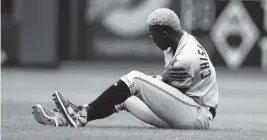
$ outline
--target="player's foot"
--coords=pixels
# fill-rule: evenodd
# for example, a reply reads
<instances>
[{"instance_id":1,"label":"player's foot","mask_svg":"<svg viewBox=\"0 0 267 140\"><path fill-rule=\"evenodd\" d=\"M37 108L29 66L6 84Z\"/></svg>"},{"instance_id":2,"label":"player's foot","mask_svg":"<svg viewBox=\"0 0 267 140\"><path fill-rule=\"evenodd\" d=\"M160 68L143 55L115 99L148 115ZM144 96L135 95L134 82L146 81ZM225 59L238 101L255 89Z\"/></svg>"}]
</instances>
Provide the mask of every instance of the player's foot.
<instances>
[{"instance_id":1,"label":"player's foot","mask_svg":"<svg viewBox=\"0 0 267 140\"><path fill-rule=\"evenodd\" d=\"M56 110L52 111L44 107L39 104L37 104L32 107L33 109L32 115L33 113L35 120L39 123L44 124L42 125L55 126L68 126L70 125L64 116L60 112Z\"/></svg>"},{"instance_id":2,"label":"player's foot","mask_svg":"<svg viewBox=\"0 0 267 140\"><path fill-rule=\"evenodd\" d=\"M124 110L129 112L126 106L125 102L122 103L117 105L115 105L114 110L115 113L119 113L117 112L122 111Z\"/></svg>"},{"instance_id":3,"label":"player's foot","mask_svg":"<svg viewBox=\"0 0 267 140\"><path fill-rule=\"evenodd\" d=\"M55 97L52 99L55 101L55 105L56 103L58 109L61 110L66 117L67 120L71 123L73 127L84 126L86 125L87 121L87 111L85 106L79 106L75 105L66 99L61 93L57 92L56 92L51 96Z\"/></svg>"}]
</instances>

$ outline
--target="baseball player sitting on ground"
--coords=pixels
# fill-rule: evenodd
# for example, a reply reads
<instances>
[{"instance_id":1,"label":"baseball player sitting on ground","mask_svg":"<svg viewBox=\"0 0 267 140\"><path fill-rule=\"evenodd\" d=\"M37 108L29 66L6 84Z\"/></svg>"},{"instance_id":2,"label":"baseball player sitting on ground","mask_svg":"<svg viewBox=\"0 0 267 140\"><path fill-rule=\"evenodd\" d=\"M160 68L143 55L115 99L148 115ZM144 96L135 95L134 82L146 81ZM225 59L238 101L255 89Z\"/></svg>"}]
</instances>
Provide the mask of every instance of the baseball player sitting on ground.
<instances>
[{"instance_id":1,"label":"baseball player sitting on ground","mask_svg":"<svg viewBox=\"0 0 267 140\"><path fill-rule=\"evenodd\" d=\"M141 120L147 123L160 128L193 129L208 129L215 116L218 103L218 88L216 80L216 73L214 68L206 51L194 37L183 30L180 25L180 21L178 17L171 9L161 8L152 12L148 18L149 32L150 36L157 46L164 52L165 60L165 69L162 76L156 75L149 75L136 71L132 71L122 77L114 84L108 88L96 99L91 103L80 106L76 106L66 99L61 93L57 92L53 94L57 109L52 111L38 104L33 107L33 113L36 121L45 125L64 126L68 126L75 127L84 126L89 122L93 120L105 118L121 110L126 110Z\"/></svg>"}]
</instances>

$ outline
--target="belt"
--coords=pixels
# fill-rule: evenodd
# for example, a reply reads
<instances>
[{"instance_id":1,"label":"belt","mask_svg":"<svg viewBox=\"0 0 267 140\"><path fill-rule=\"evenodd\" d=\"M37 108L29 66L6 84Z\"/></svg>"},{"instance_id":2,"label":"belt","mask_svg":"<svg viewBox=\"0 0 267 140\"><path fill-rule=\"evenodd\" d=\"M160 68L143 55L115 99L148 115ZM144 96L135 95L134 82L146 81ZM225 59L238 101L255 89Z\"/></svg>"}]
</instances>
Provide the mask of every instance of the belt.
<instances>
[{"instance_id":1,"label":"belt","mask_svg":"<svg viewBox=\"0 0 267 140\"><path fill-rule=\"evenodd\" d=\"M216 115L216 110L213 108L211 106L209 110L213 117L214 119Z\"/></svg>"}]
</instances>

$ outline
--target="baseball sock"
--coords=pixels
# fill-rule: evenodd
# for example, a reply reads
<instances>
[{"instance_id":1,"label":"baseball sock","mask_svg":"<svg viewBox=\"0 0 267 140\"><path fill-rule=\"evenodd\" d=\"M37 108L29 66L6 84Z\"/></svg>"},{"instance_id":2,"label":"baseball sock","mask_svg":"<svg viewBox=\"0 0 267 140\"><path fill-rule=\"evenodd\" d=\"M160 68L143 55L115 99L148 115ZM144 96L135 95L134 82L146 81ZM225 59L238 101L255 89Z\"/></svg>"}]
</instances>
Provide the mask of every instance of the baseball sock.
<instances>
[{"instance_id":1,"label":"baseball sock","mask_svg":"<svg viewBox=\"0 0 267 140\"><path fill-rule=\"evenodd\" d=\"M88 105L87 110L88 115L87 120L88 121L104 118L109 116L114 113L114 106L123 102L129 97L131 96L130 90L129 89L127 85L121 80L120 79L117 83L111 86L107 89L96 99L91 103Z\"/></svg>"}]
</instances>

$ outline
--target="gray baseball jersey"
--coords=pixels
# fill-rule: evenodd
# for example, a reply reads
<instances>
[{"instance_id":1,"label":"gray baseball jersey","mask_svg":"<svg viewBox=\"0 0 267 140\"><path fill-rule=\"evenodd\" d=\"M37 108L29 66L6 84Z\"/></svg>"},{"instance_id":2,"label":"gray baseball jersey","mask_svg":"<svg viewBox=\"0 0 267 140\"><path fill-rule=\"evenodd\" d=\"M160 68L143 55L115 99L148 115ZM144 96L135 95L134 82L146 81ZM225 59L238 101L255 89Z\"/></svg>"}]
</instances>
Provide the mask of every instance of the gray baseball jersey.
<instances>
[{"instance_id":1,"label":"gray baseball jersey","mask_svg":"<svg viewBox=\"0 0 267 140\"><path fill-rule=\"evenodd\" d=\"M164 51L165 61L165 69L171 66L179 67L183 67L188 74L188 77L183 81L171 81L171 85L177 88L186 88L188 89L184 94L192 98L201 105L209 107L217 108L218 102L218 86L216 80L216 74L215 69L206 51L196 39L191 35L185 32L181 38L179 42L178 47L175 53L169 48Z\"/></svg>"},{"instance_id":2,"label":"gray baseball jersey","mask_svg":"<svg viewBox=\"0 0 267 140\"><path fill-rule=\"evenodd\" d=\"M214 116L209 112L210 107L216 108L218 103L218 87L217 87L215 70L206 52L197 41L194 37L187 33L182 36L176 51L174 52L170 48L164 51L165 57L165 69L171 66L183 67L188 74L187 78L183 82L173 81L169 84L167 84L161 80L160 76L155 77L138 71L132 71L120 79L125 82L129 88L133 96L130 97L124 102L129 112L141 120L155 126L165 128L175 128L198 129L208 129ZM187 88L187 91L182 93L181 90L176 89Z\"/></svg>"}]
</instances>

